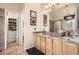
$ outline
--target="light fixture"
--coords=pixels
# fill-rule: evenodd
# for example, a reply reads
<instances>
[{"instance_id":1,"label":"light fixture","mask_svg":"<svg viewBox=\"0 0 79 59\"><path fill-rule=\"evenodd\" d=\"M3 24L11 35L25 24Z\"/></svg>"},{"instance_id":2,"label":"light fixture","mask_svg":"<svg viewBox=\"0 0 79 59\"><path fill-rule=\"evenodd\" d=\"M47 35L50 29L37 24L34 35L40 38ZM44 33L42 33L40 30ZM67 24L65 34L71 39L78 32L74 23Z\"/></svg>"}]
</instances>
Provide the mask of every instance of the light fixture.
<instances>
[{"instance_id":1,"label":"light fixture","mask_svg":"<svg viewBox=\"0 0 79 59\"><path fill-rule=\"evenodd\" d=\"M73 15L69 15L65 16L64 17L65 20L69 20L74 19L75 15L74 13Z\"/></svg>"},{"instance_id":2,"label":"light fixture","mask_svg":"<svg viewBox=\"0 0 79 59\"><path fill-rule=\"evenodd\" d=\"M49 4L48 3L48 7L51 7L53 5Z\"/></svg>"},{"instance_id":3,"label":"light fixture","mask_svg":"<svg viewBox=\"0 0 79 59\"><path fill-rule=\"evenodd\" d=\"M52 4L47 4L45 7L45 9L48 9L52 7Z\"/></svg>"},{"instance_id":4,"label":"light fixture","mask_svg":"<svg viewBox=\"0 0 79 59\"><path fill-rule=\"evenodd\" d=\"M65 16L64 17L65 20L69 20L74 19L75 15L76 14L71 14L68 9L68 5L66 5L67 15Z\"/></svg>"},{"instance_id":5,"label":"light fixture","mask_svg":"<svg viewBox=\"0 0 79 59\"><path fill-rule=\"evenodd\" d=\"M60 4L58 3L50 3L46 5L45 8L45 9L49 11L50 10L51 12L53 8L54 10L56 6Z\"/></svg>"}]
</instances>

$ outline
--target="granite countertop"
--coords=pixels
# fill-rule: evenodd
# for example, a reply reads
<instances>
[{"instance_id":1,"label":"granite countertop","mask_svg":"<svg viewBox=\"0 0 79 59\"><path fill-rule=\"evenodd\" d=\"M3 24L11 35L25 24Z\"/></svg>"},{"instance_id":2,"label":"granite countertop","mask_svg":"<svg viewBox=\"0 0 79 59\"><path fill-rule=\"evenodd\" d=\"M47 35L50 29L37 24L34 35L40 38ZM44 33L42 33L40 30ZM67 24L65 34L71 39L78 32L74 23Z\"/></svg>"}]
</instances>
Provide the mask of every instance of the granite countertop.
<instances>
[{"instance_id":1,"label":"granite countertop","mask_svg":"<svg viewBox=\"0 0 79 59\"><path fill-rule=\"evenodd\" d=\"M66 42L75 44L79 45L79 37L69 37L67 36L63 37L55 36L54 34L54 36L50 34L43 34L42 32L38 33L40 32L33 32L38 34L37 35L48 37L54 39L52 38L57 38Z\"/></svg>"}]
</instances>

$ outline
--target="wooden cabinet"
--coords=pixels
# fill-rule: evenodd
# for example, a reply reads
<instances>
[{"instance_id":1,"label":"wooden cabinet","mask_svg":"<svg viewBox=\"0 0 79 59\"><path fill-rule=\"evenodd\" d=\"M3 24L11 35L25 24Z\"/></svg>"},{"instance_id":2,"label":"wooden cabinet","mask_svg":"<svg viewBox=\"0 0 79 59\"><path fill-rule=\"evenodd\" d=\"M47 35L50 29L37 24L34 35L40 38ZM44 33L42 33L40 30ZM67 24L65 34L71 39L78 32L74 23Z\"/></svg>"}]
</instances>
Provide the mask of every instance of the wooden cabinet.
<instances>
[{"instance_id":1,"label":"wooden cabinet","mask_svg":"<svg viewBox=\"0 0 79 59\"><path fill-rule=\"evenodd\" d=\"M61 44L63 43L62 40L58 39L59 38L54 38L53 41L53 54L56 55L62 55L62 51L63 53L62 49L63 45Z\"/></svg>"},{"instance_id":2,"label":"wooden cabinet","mask_svg":"<svg viewBox=\"0 0 79 59\"><path fill-rule=\"evenodd\" d=\"M67 43L67 55L77 55L77 45L71 43Z\"/></svg>"},{"instance_id":3,"label":"wooden cabinet","mask_svg":"<svg viewBox=\"0 0 79 59\"><path fill-rule=\"evenodd\" d=\"M53 55L57 54L55 52L55 51L56 47L55 49L56 43L55 44L56 40L54 40L54 39L53 37Z\"/></svg>"},{"instance_id":4,"label":"wooden cabinet","mask_svg":"<svg viewBox=\"0 0 79 59\"><path fill-rule=\"evenodd\" d=\"M41 39L40 35L37 35L37 49L41 50L39 49L41 48L40 43L41 43L40 40L41 42L40 38Z\"/></svg>"},{"instance_id":5,"label":"wooden cabinet","mask_svg":"<svg viewBox=\"0 0 79 59\"><path fill-rule=\"evenodd\" d=\"M78 55L79 53L79 45L73 43L67 42L63 42L63 55Z\"/></svg>"},{"instance_id":6,"label":"wooden cabinet","mask_svg":"<svg viewBox=\"0 0 79 59\"><path fill-rule=\"evenodd\" d=\"M46 40L45 36L41 36L41 50L44 54L46 51Z\"/></svg>"},{"instance_id":7,"label":"wooden cabinet","mask_svg":"<svg viewBox=\"0 0 79 59\"><path fill-rule=\"evenodd\" d=\"M53 39L52 39L49 37L47 37L46 40L46 54L48 55L52 55L53 51Z\"/></svg>"},{"instance_id":8,"label":"wooden cabinet","mask_svg":"<svg viewBox=\"0 0 79 59\"><path fill-rule=\"evenodd\" d=\"M65 41L60 38L52 37L52 38L48 36L40 35L35 35L35 33L33 38L34 40L34 47L35 47L44 53L48 55L53 55L51 54L56 55L79 55L79 44L73 43L74 42Z\"/></svg>"},{"instance_id":9,"label":"wooden cabinet","mask_svg":"<svg viewBox=\"0 0 79 59\"><path fill-rule=\"evenodd\" d=\"M33 34L33 39L34 47L38 46L37 45L37 35L35 34Z\"/></svg>"},{"instance_id":10,"label":"wooden cabinet","mask_svg":"<svg viewBox=\"0 0 79 59\"><path fill-rule=\"evenodd\" d=\"M63 40L63 55L67 55L67 42L64 42Z\"/></svg>"},{"instance_id":11,"label":"wooden cabinet","mask_svg":"<svg viewBox=\"0 0 79 59\"><path fill-rule=\"evenodd\" d=\"M56 55L62 55L62 40L58 39L56 41Z\"/></svg>"}]
</instances>

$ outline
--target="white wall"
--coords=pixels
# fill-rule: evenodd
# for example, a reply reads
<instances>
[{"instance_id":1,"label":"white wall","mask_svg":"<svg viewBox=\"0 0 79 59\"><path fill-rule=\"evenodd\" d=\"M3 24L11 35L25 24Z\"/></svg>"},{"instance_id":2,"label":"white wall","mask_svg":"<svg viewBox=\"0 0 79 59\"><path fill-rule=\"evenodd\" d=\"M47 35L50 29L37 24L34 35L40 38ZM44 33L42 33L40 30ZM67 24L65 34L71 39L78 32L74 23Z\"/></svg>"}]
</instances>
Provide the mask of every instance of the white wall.
<instances>
[{"instance_id":1,"label":"white wall","mask_svg":"<svg viewBox=\"0 0 79 59\"><path fill-rule=\"evenodd\" d=\"M33 47L33 32L35 31L34 28L36 27L36 31L42 31L43 29L43 14L45 14L44 10L45 11L46 10L41 9L41 7L39 3L33 3L35 4L32 3L28 3L30 4L25 4L24 15L24 48L27 49ZM32 26L30 24L30 10L33 10L37 12L37 26ZM49 31L49 23L48 21L47 24L46 31ZM49 17L48 16L48 20L49 22ZM48 14L47 13L47 15L48 15Z\"/></svg>"},{"instance_id":2,"label":"white wall","mask_svg":"<svg viewBox=\"0 0 79 59\"><path fill-rule=\"evenodd\" d=\"M8 4L10 3L6 4L8 3L3 3L1 4L0 2L0 8L2 8L6 9L5 18L6 22L5 20L5 35L6 33L5 38L5 50L7 46L7 31L8 21L8 17L13 17L11 18L17 17L15 18L19 17L18 22L20 23L18 25L20 26L18 27L19 29L18 35L19 34L17 38L19 39L20 43L22 43L22 37L23 31L22 33L23 29L22 30L23 27L23 20L24 22L24 48L27 49L32 47L33 45L33 32L35 31L34 28L36 27L36 31L42 31L44 27L43 24L43 14L47 14L48 16L50 15L45 12L43 11L46 11L42 8L41 7L39 3L36 3L32 4L34 3L20 4L14 3ZM30 24L30 10L33 10L37 12L37 26L32 26ZM47 26L45 27L47 32L48 30L49 32L49 17L48 18ZM9 15L7 15L7 13L8 11ZM15 16L16 14L17 16L18 17Z\"/></svg>"}]
</instances>

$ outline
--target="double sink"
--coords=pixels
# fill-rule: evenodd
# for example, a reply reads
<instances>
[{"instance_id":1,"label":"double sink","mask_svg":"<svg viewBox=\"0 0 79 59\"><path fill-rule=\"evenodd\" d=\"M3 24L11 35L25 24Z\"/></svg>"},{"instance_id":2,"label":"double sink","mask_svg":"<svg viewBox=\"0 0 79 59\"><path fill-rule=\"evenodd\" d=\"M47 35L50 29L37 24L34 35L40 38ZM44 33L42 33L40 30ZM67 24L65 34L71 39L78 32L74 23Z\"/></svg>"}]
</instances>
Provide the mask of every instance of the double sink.
<instances>
[{"instance_id":1,"label":"double sink","mask_svg":"<svg viewBox=\"0 0 79 59\"><path fill-rule=\"evenodd\" d=\"M79 44L79 37L75 36L71 37L65 36L64 37L54 36L50 34L43 34L42 32L43 35L47 37L47 36L52 37L56 37L62 39L63 41L75 44Z\"/></svg>"},{"instance_id":2,"label":"double sink","mask_svg":"<svg viewBox=\"0 0 79 59\"><path fill-rule=\"evenodd\" d=\"M79 44L79 37L61 37L63 40L70 43Z\"/></svg>"},{"instance_id":3,"label":"double sink","mask_svg":"<svg viewBox=\"0 0 79 59\"><path fill-rule=\"evenodd\" d=\"M70 37L66 36L62 37L55 35L50 34L45 32L44 33L42 32L37 34L42 35L48 37L53 37L60 38L60 41L62 38L63 41L75 44L79 44L79 37L77 36Z\"/></svg>"}]
</instances>

